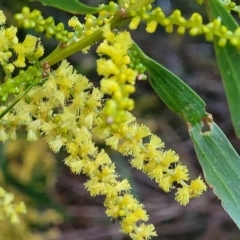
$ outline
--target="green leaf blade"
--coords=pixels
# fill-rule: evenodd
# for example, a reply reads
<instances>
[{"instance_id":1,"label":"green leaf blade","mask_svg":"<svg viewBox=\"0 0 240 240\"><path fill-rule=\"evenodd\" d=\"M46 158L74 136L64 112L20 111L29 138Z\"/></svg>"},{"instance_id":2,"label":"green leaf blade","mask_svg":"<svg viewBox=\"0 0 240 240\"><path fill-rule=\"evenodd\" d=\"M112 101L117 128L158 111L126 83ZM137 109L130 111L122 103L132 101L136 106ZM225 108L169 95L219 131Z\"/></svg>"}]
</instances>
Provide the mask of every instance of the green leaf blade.
<instances>
[{"instance_id":1,"label":"green leaf blade","mask_svg":"<svg viewBox=\"0 0 240 240\"><path fill-rule=\"evenodd\" d=\"M226 94L230 112L234 128L237 136L240 137L240 71L239 67L240 57L240 52L233 46L229 43L224 47L220 47L218 44L218 40L216 37L214 40L214 47L217 60L220 71L222 78ZM225 8L222 3L218 0L208 0L208 13L211 20L221 16L222 23L230 30L234 32L238 26L237 22L234 19Z\"/></svg>"},{"instance_id":2,"label":"green leaf blade","mask_svg":"<svg viewBox=\"0 0 240 240\"><path fill-rule=\"evenodd\" d=\"M91 14L99 12L102 9L100 8L92 7L84 4L80 2L77 0L30 0L33 1L37 1L41 3L42 5L47 6L54 7L62 10L68 12L75 14Z\"/></svg>"},{"instance_id":3,"label":"green leaf blade","mask_svg":"<svg viewBox=\"0 0 240 240\"><path fill-rule=\"evenodd\" d=\"M200 123L190 127L189 132L192 140L200 163L203 169L206 180L213 189L214 193L221 199L223 208L225 209L240 229L240 184L239 186L240 180L239 170L240 168L240 158L226 137L220 129L215 123L211 123L209 132L202 133L201 130L204 124Z\"/></svg>"},{"instance_id":4,"label":"green leaf blade","mask_svg":"<svg viewBox=\"0 0 240 240\"><path fill-rule=\"evenodd\" d=\"M134 49L137 51L143 65L145 66L150 77L150 83L153 88L158 95L169 108L174 112L178 114L188 123L194 124L200 122L202 118L207 116L205 109L205 104L203 100L187 85L179 78L167 69L152 59L145 55L137 45L134 45Z\"/></svg>"}]
</instances>

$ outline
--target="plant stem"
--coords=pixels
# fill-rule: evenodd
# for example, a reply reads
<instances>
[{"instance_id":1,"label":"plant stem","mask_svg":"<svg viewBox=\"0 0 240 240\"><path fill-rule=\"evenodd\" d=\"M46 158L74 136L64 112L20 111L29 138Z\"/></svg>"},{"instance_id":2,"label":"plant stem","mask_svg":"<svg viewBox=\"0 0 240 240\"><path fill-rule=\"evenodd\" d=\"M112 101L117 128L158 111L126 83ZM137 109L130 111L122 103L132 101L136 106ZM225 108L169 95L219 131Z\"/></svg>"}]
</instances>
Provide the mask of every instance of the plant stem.
<instances>
[{"instance_id":1,"label":"plant stem","mask_svg":"<svg viewBox=\"0 0 240 240\"><path fill-rule=\"evenodd\" d=\"M51 66L60 61L80 51L88 46L89 46L101 40L102 38L102 33L101 29L100 29L95 32L81 40L77 42L75 42L64 48L62 48L59 46L57 46L57 48L45 58L42 61L41 59L41 63L47 62L50 66ZM114 28L124 20L124 18L123 20L118 12L113 18L110 23L111 23L111 27Z\"/></svg>"},{"instance_id":2,"label":"plant stem","mask_svg":"<svg viewBox=\"0 0 240 240\"><path fill-rule=\"evenodd\" d=\"M41 63L47 62L50 66L51 66L60 61L72 55L90 45L102 39L102 34L101 30L97 30L97 31L93 33L89 36L77 42L75 42L64 48L63 48L59 46L51 53L45 58L42 61L41 59Z\"/></svg>"}]
</instances>

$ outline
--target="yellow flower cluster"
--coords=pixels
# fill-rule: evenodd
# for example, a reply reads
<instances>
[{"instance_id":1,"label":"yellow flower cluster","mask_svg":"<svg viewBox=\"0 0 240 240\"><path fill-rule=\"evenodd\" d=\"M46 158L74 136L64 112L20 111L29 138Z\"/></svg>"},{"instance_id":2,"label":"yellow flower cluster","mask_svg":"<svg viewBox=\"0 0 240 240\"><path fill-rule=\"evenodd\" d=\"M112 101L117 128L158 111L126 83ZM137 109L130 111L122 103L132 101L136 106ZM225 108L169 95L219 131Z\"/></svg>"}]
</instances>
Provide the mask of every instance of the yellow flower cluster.
<instances>
[{"instance_id":1,"label":"yellow flower cluster","mask_svg":"<svg viewBox=\"0 0 240 240\"><path fill-rule=\"evenodd\" d=\"M227 29L222 23L221 18L218 18L207 24L203 24L202 16L197 13L193 13L191 17L187 19L183 17L180 10L175 10L171 15L167 17L159 6L152 10L151 6L147 8L142 7L136 11L130 11L129 15L130 14L133 18L130 23L129 28L132 29L136 29L139 25L142 20L148 23L147 24L146 31L150 33L155 32L158 25L163 26L168 33L172 33L175 25L179 34L184 34L188 29L190 36L205 35L206 41L213 41L214 36L219 38L218 44L223 47L229 42L239 50L240 48L240 26L233 32Z\"/></svg>"},{"instance_id":2,"label":"yellow flower cluster","mask_svg":"<svg viewBox=\"0 0 240 240\"><path fill-rule=\"evenodd\" d=\"M0 62L3 66L6 72L13 72L14 68L15 67L11 64L7 64L7 63L12 55L12 53L11 48L15 51L18 56L17 60L13 62L14 65L18 67L24 67L26 66L25 62L25 58L27 58L31 61L33 61L37 59L43 55L43 47L38 41L36 37L28 35L23 42L24 43L18 43L18 39L16 35L17 31L17 28L12 26L6 29L2 26L0 30ZM6 19L2 11L0 11L0 25L4 24Z\"/></svg>"},{"instance_id":3,"label":"yellow flower cluster","mask_svg":"<svg viewBox=\"0 0 240 240\"><path fill-rule=\"evenodd\" d=\"M7 193L1 186L0 189L0 218L1 220L6 219L10 219L10 221L14 224L18 223L19 221L19 217L18 215L22 213L26 213L26 208L23 202L21 202L18 204L17 205L12 203L13 199L14 199L14 195L10 193Z\"/></svg>"},{"instance_id":4,"label":"yellow flower cluster","mask_svg":"<svg viewBox=\"0 0 240 240\"><path fill-rule=\"evenodd\" d=\"M150 178L155 180L164 191L168 192L177 185L176 200L184 206L188 203L190 198L196 197L206 190L206 186L200 177L188 184L189 178L187 168L179 162L179 156L172 150L165 151L163 143L157 136L153 135L146 126L137 124L135 119L128 111L133 109L134 101L128 96L135 91L135 81L138 73L130 67L131 61L128 52L132 42L129 32L113 32L107 23L111 17L111 13L105 22L100 21L106 17L104 9L97 18L87 14L84 26L74 17L69 21L69 25L75 29L72 40L77 41L82 37L87 36L95 31L102 25L104 39L97 49L100 59L96 61L98 74L104 76L100 83L101 89L95 88L84 76L80 75L64 60L56 70L48 73L47 80L40 85L31 89L25 98L20 100L0 121L0 142L9 139L16 139L17 135L16 128L23 127L27 128L27 141L35 141L42 135L53 152L58 152L63 147L69 155L64 160L65 164L76 174L84 173L89 179L84 185L92 196L105 195L104 205L108 216L113 219L119 219L123 232L128 234L134 239L145 240L157 235L153 225L142 223L148 221L148 216L143 206L130 193L131 188L129 182L125 179L120 181L115 170L115 166L105 151L99 149L93 142L95 135L106 141L107 145L123 154L132 156L131 162L132 166L146 173ZM43 53L43 48L36 38L28 35L22 43L16 42L10 46L18 55L18 59L13 63L17 66L22 67L26 65L25 60L36 61ZM152 32L156 28L158 23L155 19L159 17L157 8L150 13L140 17L148 21L148 31ZM176 11L173 18L165 19L166 27L170 29L179 15ZM133 28L138 25L139 17L137 13L130 25ZM152 10L149 4L142 12ZM104 94L110 95L109 99L103 101ZM0 115L7 107L1 107ZM128 1L129 6L137 1ZM1 21L5 21L4 14ZM198 22L202 21L196 17Z\"/></svg>"},{"instance_id":5,"label":"yellow flower cluster","mask_svg":"<svg viewBox=\"0 0 240 240\"><path fill-rule=\"evenodd\" d=\"M30 62L33 61L33 63L44 54L44 50L43 47L36 37L29 35L27 35L25 39L22 43L18 43L13 46L14 51L17 53L18 57L16 61L14 61L14 65L18 67L24 67L26 66L25 59L27 58Z\"/></svg>"},{"instance_id":6,"label":"yellow flower cluster","mask_svg":"<svg viewBox=\"0 0 240 240\"><path fill-rule=\"evenodd\" d=\"M130 57L128 55L128 49L130 48L132 41L129 32L122 32L118 34L111 31L109 25L104 25L103 31L104 41L98 46L97 52L101 57L97 62L97 70L98 74L104 76L100 83L102 92L111 96L111 98L107 100L105 108L103 112L106 120L106 124L110 126L110 128L117 130L120 124L125 122L127 120L127 116L125 110L132 110L134 107L134 101L128 96L135 91L135 82L138 72L127 66L131 63Z\"/></svg>"},{"instance_id":7,"label":"yellow flower cluster","mask_svg":"<svg viewBox=\"0 0 240 240\"><path fill-rule=\"evenodd\" d=\"M102 120L102 99L103 95L97 88L93 88L92 84L84 77L77 74L67 62L63 61L57 70L50 74L48 80L41 86L36 87L29 91L27 98L22 100L12 109L11 113L7 113L1 120L0 124L4 131L4 141L10 137L10 128L4 128L8 124L23 126L28 130L27 137L29 141L35 141L40 135L44 135L45 139L49 146L54 152L58 152L61 148L65 148L69 155L64 161L66 165L70 167L71 171L76 174L85 173L89 178L85 186L92 196L101 195L106 195L104 203L108 217L120 219L123 232L137 236L133 239L149 239L156 234L152 224L146 225L141 223L139 228L139 222L144 222L148 220L148 216L142 205L130 194L130 183L126 180L118 181L118 175L115 170L115 166L104 151L99 151L92 141L93 133L99 133L103 131L99 124Z\"/></svg>"}]
</instances>

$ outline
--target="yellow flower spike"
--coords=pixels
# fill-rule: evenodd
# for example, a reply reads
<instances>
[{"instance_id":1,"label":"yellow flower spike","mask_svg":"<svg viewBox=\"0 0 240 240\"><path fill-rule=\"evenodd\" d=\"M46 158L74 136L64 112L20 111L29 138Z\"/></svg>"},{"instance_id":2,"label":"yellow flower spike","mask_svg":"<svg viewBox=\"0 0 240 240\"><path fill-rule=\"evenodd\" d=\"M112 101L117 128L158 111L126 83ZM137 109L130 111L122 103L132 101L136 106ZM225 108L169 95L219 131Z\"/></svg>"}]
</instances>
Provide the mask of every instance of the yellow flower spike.
<instances>
[{"instance_id":1,"label":"yellow flower spike","mask_svg":"<svg viewBox=\"0 0 240 240\"><path fill-rule=\"evenodd\" d=\"M102 92L111 95L112 99L107 101L105 109L103 110L103 114L105 117L105 123L110 126L111 130L117 131L118 125L122 123L127 120L127 116L123 110L132 110L134 107L134 100L129 99L129 95L134 92L135 88L134 89L135 80L137 76L137 72L127 66L131 63L131 59L128 55L128 49L131 45L131 38L129 33L127 32L116 33L112 32L109 26L105 25L103 28L103 35L105 38L98 48L96 53L106 55L111 59L100 58L97 62L97 68L98 74L104 76L100 83Z\"/></svg>"}]
</instances>

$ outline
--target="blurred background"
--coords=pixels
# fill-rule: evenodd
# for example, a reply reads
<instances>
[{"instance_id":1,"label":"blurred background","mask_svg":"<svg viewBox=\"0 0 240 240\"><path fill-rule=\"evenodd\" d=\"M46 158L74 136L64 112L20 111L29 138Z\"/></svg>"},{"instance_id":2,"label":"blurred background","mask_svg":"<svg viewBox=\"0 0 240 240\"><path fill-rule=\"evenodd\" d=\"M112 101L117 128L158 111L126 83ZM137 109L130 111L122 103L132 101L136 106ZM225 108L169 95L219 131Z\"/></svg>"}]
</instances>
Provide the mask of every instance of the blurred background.
<instances>
[{"instance_id":1,"label":"blurred background","mask_svg":"<svg viewBox=\"0 0 240 240\"><path fill-rule=\"evenodd\" d=\"M0 239L19 240L24 239L35 240L126 240L131 239L120 232L118 222L113 223L106 215L102 205L104 198L100 197L91 198L83 185L87 178L82 175L78 176L72 174L62 161L68 155L63 151L56 155L50 152L46 144L42 141L31 143L25 143L25 133L22 132L18 141L10 142L0 145L1 162L0 183L6 190L15 193L16 201L24 200L28 208L27 216L22 216L20 226L14 227L3 221L0 225ZM155 225L158 235L155 239L170 240L178 239L209 240L235 240L240 239L240 231L223 209L220 201L213 193L211 187L199 198L191 200L186 207L179 205L174 199L174 191L166 194L153 182L141 172L131 168L128 159L107 148L109 154L116 165L121 178L127 178L132 185L133 193L145 206L150 217L149 221ZM211 113L215 121L227 136L238 153L240 153L240 142L235 136L231 122L225 95L215 58L212 44L206 42L203 37L190 38L188 34L181 36L175 33L170 35L166 34L163 28L159 27L156 33L152 35L146 33L143 25L137 30L132 32L132 37L148 55L169 69L182 79L198 93L206 103L207 112ZM165 142L166 148L174 149L180 156L181 160L188 168L192 179L197 177L202 171L198 161L185 124L180 118L170 111L156 95L147 81L139 81L136 86L137 90L133 97L136 102L136 107L133 113L137 118L139 123L144 123ZM0 0L0 9L5 12L7 19L7 26L15 24L13 15L21 10L24 5L41 10L44 17L53 16L56 23L63 22L67 25L70 14L48 7L44 7L39 3L34 2L10 0L6 1ZM70 57L69 61L75 66L78 71L85 75L98 87L100 78L96 74L96 46L92 46L90 53L86 55L80 53ZM161 7L167 15L177 8L181 10L184 16L189 17L194 11L202 14L206 23L207 19L204 7L197 5L193 0L157 0L154 4ZM44 40L43 36L38 34L42 39L46 54L50 53L57 45L56 40ZM104 2L99 0L85 0L84 3L94 6ZM34 32L20 29L18 33L20 39L24 39L25 35ZM1 80L4 74L0 69ZM105 147L101 142L99 147Z\"/></svg>"}]
</instances>

